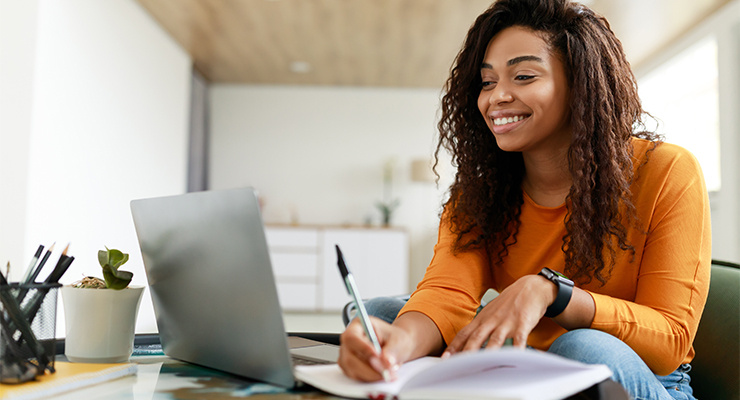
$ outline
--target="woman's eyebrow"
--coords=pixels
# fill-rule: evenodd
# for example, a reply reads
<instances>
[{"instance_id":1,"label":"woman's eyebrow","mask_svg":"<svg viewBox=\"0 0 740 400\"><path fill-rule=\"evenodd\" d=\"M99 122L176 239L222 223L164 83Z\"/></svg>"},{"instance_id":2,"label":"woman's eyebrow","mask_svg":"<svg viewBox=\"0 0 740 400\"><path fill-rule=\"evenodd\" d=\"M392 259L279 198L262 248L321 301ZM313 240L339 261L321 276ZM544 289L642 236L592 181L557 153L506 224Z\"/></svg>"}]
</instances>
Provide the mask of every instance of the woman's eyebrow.
<instances>
[{"instance_id":1,"label":"woman's eyebrow","mask_svg":"<svg viewBox=\"0 0 740 400\"><path fill-rule=\"evenodd\" d=\"M537 56L531 55L523 55L525 56L521 56L513 58L508 61L507 62L507 66L511 66L522 62L528 61L532 61L540 63L544 63L543 59Z\"/></svg>"},{"instance_id":2,"label":"woman's eyebrow","mask_svg":"<svg viewBox=\"0 0 740 400\"><path fill-rule=\"evenodd\" d=\"M522 56L518 56L507 61L507 66L512 66L522 62L528 61L532 61L540 63L544 63L543 59L537 56L531 55L526 55ZM488 63L482 63L481 69L493 69L492 65Z\"/></svg>"}]
</instances>

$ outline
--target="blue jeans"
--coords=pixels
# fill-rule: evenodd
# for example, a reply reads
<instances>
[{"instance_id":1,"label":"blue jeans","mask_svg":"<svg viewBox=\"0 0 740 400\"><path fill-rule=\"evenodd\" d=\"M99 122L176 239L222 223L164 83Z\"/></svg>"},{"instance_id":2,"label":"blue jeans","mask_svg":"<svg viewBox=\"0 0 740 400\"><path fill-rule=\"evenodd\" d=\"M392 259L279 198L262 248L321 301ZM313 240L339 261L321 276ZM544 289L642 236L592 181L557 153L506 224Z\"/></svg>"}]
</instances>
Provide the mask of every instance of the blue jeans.
<instances>
[{"instance_id":1,"label":"blue jeans","mask_svg":"<svg viewBox=\"0 0 740 400\"><path fill-rule=\"evenodd\" d=\"M674 372L666 376L655 375L638 355L625 343L613 336L604 332L590 329L577 329L561 335L550 347L549 352L571 359L590 364L605 364L613 371L612 379L622 385L632 398L639 400L695 400L690 383L690 378L688 373L692 367L688 364L683 364ZM392 323L406 302L404 298L375 298L364 302L368 314Z\"/></svg>"}]
</instances>

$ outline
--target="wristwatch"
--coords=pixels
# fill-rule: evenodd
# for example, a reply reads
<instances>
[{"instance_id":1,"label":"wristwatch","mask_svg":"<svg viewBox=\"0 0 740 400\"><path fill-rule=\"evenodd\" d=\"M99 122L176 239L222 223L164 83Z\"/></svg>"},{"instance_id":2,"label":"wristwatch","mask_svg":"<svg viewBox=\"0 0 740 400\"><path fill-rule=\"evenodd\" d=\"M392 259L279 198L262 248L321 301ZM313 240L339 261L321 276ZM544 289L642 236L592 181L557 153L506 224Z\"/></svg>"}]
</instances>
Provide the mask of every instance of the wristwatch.
<instances>
[{"instance_id":1,"label":"wristwatch","mask_svg":"<svg viewBox=\"0 0 740 400\"><path fill-rule=\"evenodd\" d=\"M571 298L574 285L574 282L569 279L562 274L551 269L545 267L537 274L546 278L552 282L558 287L555 301L546 309L545 317L554 318L563 312L569 303Z\"/></svg>"}]
</instances>

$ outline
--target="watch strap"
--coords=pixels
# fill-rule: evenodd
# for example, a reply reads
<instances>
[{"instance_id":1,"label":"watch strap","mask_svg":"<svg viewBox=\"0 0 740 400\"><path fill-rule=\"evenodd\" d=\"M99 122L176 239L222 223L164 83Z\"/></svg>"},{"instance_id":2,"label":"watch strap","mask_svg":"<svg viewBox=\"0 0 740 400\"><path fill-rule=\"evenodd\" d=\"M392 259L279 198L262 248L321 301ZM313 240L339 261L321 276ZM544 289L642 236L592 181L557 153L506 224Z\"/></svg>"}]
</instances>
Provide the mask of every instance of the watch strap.
<instances>
[{"instance_id":1,"label":"watch strap","mask_svg":"<svg viewBox=\"0 0 740 400\"><path fill-rule=\"evenodd\" d=\"M545 317L553 318L561 314L565 309L569 303L572 296L573 287L573 283L569 280L560 276L554 271L553 271L548 268L543 268L543 270L538 274L543 276L552 282L557 286L557 293L556 298L552 304L546 308ZM563 282L567 280L568 283Z\"/></svg>"}]
</instances>

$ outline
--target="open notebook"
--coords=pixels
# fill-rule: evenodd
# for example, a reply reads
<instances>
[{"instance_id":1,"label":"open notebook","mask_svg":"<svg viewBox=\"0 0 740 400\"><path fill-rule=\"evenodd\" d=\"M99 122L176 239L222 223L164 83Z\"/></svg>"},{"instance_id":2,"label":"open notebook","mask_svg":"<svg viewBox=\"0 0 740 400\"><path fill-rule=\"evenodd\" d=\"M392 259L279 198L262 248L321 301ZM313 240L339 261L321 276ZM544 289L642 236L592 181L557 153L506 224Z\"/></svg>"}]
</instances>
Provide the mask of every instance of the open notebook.
<instances>
[{"instance_id":1,"label":"open notebook","mask_svg":"<svg viewBox=\"0 0 740 400\"><path fill-rule=\"evenodd\" d=\"M511 348L506 348L499 350L461 353L444 360L436 357L426 357L404 364L397 373L398 379L392 382L362 383L346 377L337 365L315 366L297 366L296 376L301 380L315 387L338 396L354 398L397 398L401 400L431 400L440 399L451 400L492 399L523 400L552 400L564 398L588 388L611 377L612 373L606 365L588 365L548 353L535 350L522 350Z\"/></svg>"}]
</instances>

